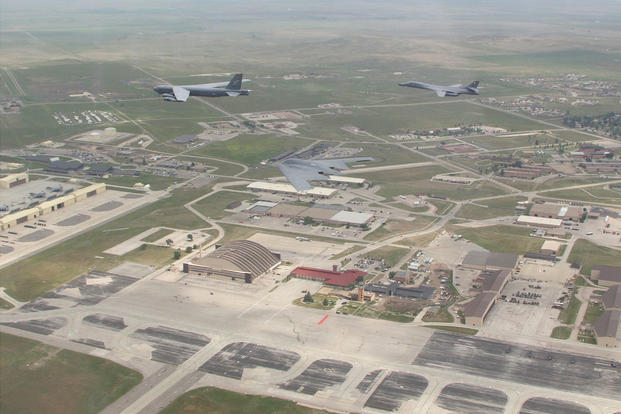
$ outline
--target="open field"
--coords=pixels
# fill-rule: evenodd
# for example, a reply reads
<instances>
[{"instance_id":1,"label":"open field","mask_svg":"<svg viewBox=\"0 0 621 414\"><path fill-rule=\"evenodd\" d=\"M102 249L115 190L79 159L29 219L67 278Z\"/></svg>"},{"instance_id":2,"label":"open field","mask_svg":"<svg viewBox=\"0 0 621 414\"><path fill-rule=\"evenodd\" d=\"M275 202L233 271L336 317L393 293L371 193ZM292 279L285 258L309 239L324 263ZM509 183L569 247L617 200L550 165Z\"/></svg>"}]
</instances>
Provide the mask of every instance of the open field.
<instances>
[{"instance_id":1,"label":"open field","mask_svg":"<svg viewBox=\"0 0 621 414\"><path fill-rule=\"evenodd\" d=\"M401 195L424 193L430 196L443 197L458 200L464 199L497 195L502 195L505 191L487 182L481 180L469 185L457 184L442 182L431 181L430 179L435 175L450 172L442 166L428 166L426 167L419 167L361 174L365 178L373 185L381 185L381 189L376 193L390 199L396 196Z\"/></svg>"},{"instance_id":2,"label":"open field","mask_svg":"<svg viewBox=\"0 0 621 414\"><path fill-rule=\"evenodd\" d=\"M552 330L551 337L554 338L558 339L562 339L564 340L569 338L571 334L572 328L564 326L557 326Z\"/></svg>"},{"instance_id":3,"label":"open field","mask_svg":"<svg viewBox=\"0 0 621 414\"><path fill-rule=\"evenodd\" d=\"M55 103L24 107L19 114L0 115L0 134L2 138L2 145L0 149L21 147L27 144L40 142L50 139L59 140L94 129L100 129L110 126L116 126L120 132L137 133L138 129L134 125L129 123L107 104L73 103L60 104ZM120 121L111 123L107 121L94 125L90 125L85 123L72 125L59 125L54 119L52 114L57 113L69 114L73 112L81 112L88 110L106 111L116 115Z\"/></svg>"},{"instance_id":4,"label":"open field","mask_svg":"<svg viewBox=\"0 0 621 414\"><path fill-rule=\"evenodd\" d=\"M467 125L488 125L502 127L509 130L522 130L541 129L543 126L537 122L528 120L490 108L463 102L440 101L432 104L411 106L372 107L348 109L346 113L333 113L317 115L313 115L300 130L306 135L318 138L331 140L340 139L352 139L356 136L340 129L345 126L354 126L373 135L388 139L390 134L402 134L412 130L428 130ZM376 122L380 118L384 122Z\"/></svg>"},{"instance_id":5,"label":"open field","mask_svg":"<svg viewBox=\"0 0 621 414\"><path fill-rule=\"evenodd\" d=\"M242 193L230 191L220 191L210 196L202 199L194 204L194 207L205 216L216 219L220 219L226 216L227 214L224 210L229 206L235 203L256 198L256 194L250 193Z\"/></svg>"},{"instance_id":6,"label":"open field","mask_svg":"<svg viewBox=\"0 0 621 414\"><path fill-rule=\"evenodd\" d=\"M569 255L567 260L571 263L579 263L581 266L581 273L585 275L590 275L592 267L595 265L621 266L621 251L598 245L584 239L580 239L575 242L572 250Z\"/></svg>"},{"instance_id":7,"label":"open field","mask_svg":"<svg viewBox=\"0 0 621 414\"><path fill-rule=\"evenodd\" d=\"M540 193L538 195L553 198L566 199L589 202L597 204L598 203L621 205L621 192L608 189L606 185L601 186L564 190L548 191Z\"/></svg>"},{"instance_id":8,"label":"open field","mask_svg":"<svg viewBox=\"0 0 621 414\"><path fill-rule=\"evenodd\" d=\"M401 164L421 162L429 161L429 159L416 153L397 148L393 145L387 144L351 144L347 143L342 146L342 148L350 148L361 149L362 151L355 154L354 157L369 157L373 158L373 161L364 162L364 165L369 167L376 166Z\"/></svg>"},{"instance_id":9,"label":"open field","mask_svg":"<svg viewBox=\"0 0 621 414\"><path fill-rule=\"evenodd\" d=\"M196 389L188 392L179 397L161 412L161 414L176 414L180 413L191 414L201 414L205 413L216 414L233 414L242 413L265 414L329 414L329 412L305 407L292 402L276 398L242 394L217 388L213 388L206 387Z\"/></svg>"},{"instance_id":10,"label":"open field","mask_svg":"<svg viewBox=\"0 0 621 414\"><path fill-rule=\"evenodd\" d=\"M176 190L171 197L156 202L118 219L47 249L35 255L0 270L0 285L7 287L7 293L20 300L30 300L76 277L90 269L106 270L125 260L123 256L101 256L101 252L125 240L150 228L155 224L173 228L192 229L206 226L203 221L183 207L183 204L195 198L196 190ZM143 254L150 254L153 250L147 249ZM128 255L141 255L134 252ZM40 272L42 268L46 269L45 273ZM100 259L95 256L105 257Z\"/></svg>"},{"instance_id":11,"label":"open field","mask_svg":"<svg viewBox=\"0 0 621 414\"><path fill-rule=\"evenodd\" d=\"M240 162L245 164L256 165L265 160L282 152L290 150L299 150L311 144L312 141L299 138L287 137L280 137L268 135L241 135L227 141L211 143L192 152L193 155L202 155Z\"/></svg>"},{"instance_id":12,"label":"open field","mask_svg":"<svg viewBox=\"0 0 621 414\"><path fill-rule=\"evenodd\" d=\"M548 135L538 134L534 134L532 135L507 137L497 136L491 136L468 138L464 138L463 141L475 144L489 150L506 149L524 147L536 147L554 143L554 139Z\"/></svg>"},{"instance_id":13,"label":"open field","mask_svg":"<svg viewBox=\"0 0 621 414\"><path fill-rule=\"evenodd\" d=\"M383 224L378 228L364 237L365 240L374 241L380 240L400 234L407 233L424 229L434 222L436 218L429 216L415 216L414 221L394 220L389 220Z\"/></svg>"},{"instance_id":14,"label":"open field","mask_svg":"<svg viewBox=\"0 0 621 414\"><path fill-rule=\"evenodd\" d=\"M576 288L573 293L568 306L567 309L562 310L559 314L558 319L562 324L572 325L576 323L577 314L580 309L582 302L578 299L576 295L578 288Z\"/></svg>"},{"instance_id":15,"label":"open field","mask_svg":"<svg viewBox=\"0 0 621 414\"><path fill-rule=\"evenodd\" d=\"M398 263L409 251L408 249L404 248L395 247L389 246L385 246L374 250L368 253L367 256L374 259L383 259L386 266L392 267Z\"/></svg>"},{"instance_id":16,"label":"open field","mask_svg":"<svg viewBox=\"0 0 621 414\"><path fill-rule=\"evenodd\" d=\"M476 228L465 228L457 226L451 230L461 235L465 238L482 247L491 251L508 253L523 254L527 252L538 252L544 240L540 238L530 237L530 229L512 226L499 225Z\"/></svg>"},{"instance_id":17,"label":"open field","mask_svg":"<svg viewBox=\"0 0 621 414\"><path fill-rule=\"evenodd\" d=\"M462 327L446 326L442 326L426 325L425 327L447 331L466 335L476 335L479 331L476 329Z\"/></svg>"},{"instance_id":18,"label":"open field","mask_svg":"<svg viewBox=\"0 0 621 414\"><path fill-rule=\"evenodd\" d=\"M152 174L142 174L136 177L130 176L112 176L108 178L95 178L94 181L101 182L111 185L130 187L137 183L148 184L152 190L156 191L165 189L171 185L175 184L182 181L180 178L156 175Z\"/></svg>"},{"instance_id":19,"label":"open field","mask_svg":"<svg viewBox=\"0 0 621 414\"><path fill-rule=\"evenodd\" d=\"M143 379L140 373L104 359L46 345L39 342L3 333L0 333L0 343L2 351L0 355L0 408L2 412L19 414L34 413L64 414L71 413L96 413L128 391Z\"/></svg>"},{"instance_id":20,"label":"open field","mask_svg":"<svg viewBox=\"0 0 621 414\"><path fill-rule=\"evenodd\" d=\"M600 182L610 181L610 179L603 178L598 176L579 176L577 177L555 177L548 179L542 183L536 188L537 190L560 189L566 187L588 184L592 184Z\"/></svg>"},{"instance_id":21,"label":"open field","mask_svg":"<svg viewBox=\"0 0 621 414\"><path fill-rule=\"evenodd\" d=\"M516 214L516 206L518 201L523 201L527 199L526 197L506 197L477 202L476 204L466 204L454 215L457 217L475 220L494 218L494 217L509 216Z\"/></svg>"},{"instance_id":22,"label":"open field","mask_svg":"<svg viewBox=\"0 0 621 414\"><path fill-rule=\"evenodd\" d=\"M156 241L164 237L173 232L173 230L167 229L159 229L159 230L142 239L140 240L147 243L151 243Z\"/></svg>"}]
</instances>

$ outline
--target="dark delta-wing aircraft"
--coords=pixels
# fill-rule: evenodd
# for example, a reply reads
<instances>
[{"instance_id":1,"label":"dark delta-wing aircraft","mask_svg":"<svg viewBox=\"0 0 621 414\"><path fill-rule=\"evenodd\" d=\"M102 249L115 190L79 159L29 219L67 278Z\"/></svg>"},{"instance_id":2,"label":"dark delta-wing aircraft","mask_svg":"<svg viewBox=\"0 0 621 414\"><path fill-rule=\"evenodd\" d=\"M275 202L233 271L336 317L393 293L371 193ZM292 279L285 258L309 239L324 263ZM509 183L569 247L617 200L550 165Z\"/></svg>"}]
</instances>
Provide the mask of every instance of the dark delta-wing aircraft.
<instances>
[{"instance_id":1,"label":"dark delta-wing aircraft","mask_svg":"<svg viewBox=\"0 0 621 414\"><path fill-rule=\"evenodd\" d=\"M348 163L367 161L373 161L373 158L365 157L359 157L355 158L330 159L316 160L310 160L295 158L288 159L277 164L279 168L296 190L301 191L311 189L312 187L309 182L315 180L328 180L330 175L340 175L342 170L349 170Z\"/></svg>"},{"instance_id":2,"label":"dark delta-wing aircraft","mask_svg":"<svg viewBox=\"0 0 621 414\"><path fill-rule=\"evenodd\" d=\"M461 94L479 95L478 86L480 81L475 81L465 87L460 84L457 85L445 86L428 84L426 83L413 81L413 82L400 83L399 86L411 87L416 88L425 89L434 91L437 95L441 97L448 96L457 96Z\"/></svg>"},{"instance_id":3,"label":"dark delta-wing aircraft","mask_svg":"<svg viewBox=\"0 0 621 414\"><path fill-rule=\"evenodd\" d=\"M182 85L178 86L170 85L159 85L152 88L167 101L176 102L185 102L189 96L198 96L211 97L230 96L249 95L250 91L241 89L242 83L247 80L242 80L242 74L237 74L228 82L221 82L205 84L191 85Z\"/></svg>"}]
</instances>

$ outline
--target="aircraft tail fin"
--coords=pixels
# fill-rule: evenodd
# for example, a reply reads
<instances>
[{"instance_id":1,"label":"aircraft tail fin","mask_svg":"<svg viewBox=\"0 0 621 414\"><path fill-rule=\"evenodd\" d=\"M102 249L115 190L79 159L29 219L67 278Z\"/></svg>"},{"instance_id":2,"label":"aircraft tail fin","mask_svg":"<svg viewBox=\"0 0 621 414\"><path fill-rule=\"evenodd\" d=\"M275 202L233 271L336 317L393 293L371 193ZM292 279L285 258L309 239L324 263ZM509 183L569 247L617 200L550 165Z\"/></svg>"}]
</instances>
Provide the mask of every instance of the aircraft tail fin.
<instances>
[{"instance_id":1,"label":"aircraft tail fin","mask_svg":"<svg viewBox=\"0 0 621 414\"><path fill-rule=\"evenodd\" d=\"M235 74L234 76L228 84L226 88L227 89L237 90L241 89L242 83L242 74Z\"/></svg>"},{"instance_id":2,"label":"aircraft tail fin","mask_svg":"<svg viewBox=\"0 0 621 414\"><path fill-rule=\"evenodd\" d=\"M474 89L478 88L479 82L480 81L474 81L466 87L470 88L474 88Z\"/></svg>"}]
</instances>

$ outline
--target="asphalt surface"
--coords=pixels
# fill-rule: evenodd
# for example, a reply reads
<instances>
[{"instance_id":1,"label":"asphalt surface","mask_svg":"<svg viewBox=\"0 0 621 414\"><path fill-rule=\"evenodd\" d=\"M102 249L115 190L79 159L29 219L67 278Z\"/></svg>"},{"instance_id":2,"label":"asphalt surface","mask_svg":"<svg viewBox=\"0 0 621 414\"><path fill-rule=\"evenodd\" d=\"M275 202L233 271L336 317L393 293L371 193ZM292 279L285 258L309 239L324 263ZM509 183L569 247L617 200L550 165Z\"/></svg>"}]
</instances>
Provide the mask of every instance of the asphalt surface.
<instances>
[{"instance_id":1,"label":"asphalt surface","mask_svg":"<svg viewBox=\"0 0 621 414\"><path fill-rule=\"evenodd\" d=\"M24 321L3 323L1 324L8 326L18 329L44 335L49 335L59 329L63 327L67 324L67 319L60 317L55 317L47 319L36 319Z\"/></svg>"},{"instance_id":2,"label":"asphalt surface","mask_svg":"<svg viewBox=\"0 0 621 414\"><path fill-rule=\"evenodd\" d=\"M90 210L90 211L97 212L101 212L110 211L122 206L124 204L118 201L110 201L95 207Z\"/></svg>"},{"instance_id":3,"label":"asphalt surface","mask_svg":"<svg viewBox=\"0 0 621 414\"><path fill-rule=\"evenodd\" d=\"M154 348L151 354L152 360L173 365L180 365L191 357L211 341L208 337L196 333L185 331L163 326L159 326L136 330L129 337L145 341Z\"/></svg>"},{"instance_id":4,"label":"asphalt surface","mask_svg":"<svg viewBox=\"0 0 621 414\"><path fill-rule=\"evenodd\" d=\"M55 224L55 225L60 226L73 226L81 223L90 219L90 215L81 214L77 214L75 215L70 217L66 219L60 221Z\"/></svg>"},{"instance_id":5,"label":"asphalt surface","mask_svg":"<svg viewBox=\"0 0 621 414\"><path fill-rule=\"evenodd\" d=\"M84 317L83 321L91 325L106 329L115 331L119 331L127 327L125 323L123 318L111 315L98 313L94 314L91 314Z\"/></svg>"},{"instance_id":6,"label":"asphalt surface","mask_svg":"<svg viewBox=\"0 0 621 414\"><path fill-rule=\"evenodd\" d=\"M300 375L289 381L280 385L280 388L305 394L313 395L320 391L336 385L342 384L345 380L348 373L353 368L352 364L342 361L327 359L322 359L312 362Z\"/></svg>"},{"instance_id":7,"label":"asphalt surface","mask_svg":"<svg viewBox=\"0 0 621 414\"><path fill-rule=\"evenodd\" d=\"M519 413L522 414L590 414L591 412L589 409L581 405L564 401L553 399L536 397L538 398L532 398L526 401L521 408Z\"/></svg>"},{"instance_id":8,"label":"asphalt surface","mask_svg":"<svg viewBox=\"0 0 621 414\"><path fill-rule=\"evenodd\" d=\"M503 414L508 398L504 392L489 388L480 387L472 384L454 383L444 387L436 401L436 405L450 412L468 414L492 414L496 413Z\"/></svg>"},{"instance_id":9,"label":"asphalt surface","mask_svg":"<svg viewBox=\"0 0 621 414\"><path fill-rule=\"evenodd\" d=\"M366 375L362 381L357 385L356 389L360 391L361 393L366 394L372 389L383 370L380 369L372 371Z\"/></svg>"},{"instance_id":10,"label":"asphalt surface","mask_svg":"<svg viewBox=\"0 0 621 414\"><path fill-rule=\"evenodd\" d=\"M398 410L403 402L413 399L418 399L426 389L428 384L427 379L419 375L402 372L390 372L376 389L365 404L365 407L375 408L386 411L394 411Z\"/></svg>"},{"instance_id":11,"label":"asphalt surface","mask_svg":"<svg viewBox=\"0 0 621 414\"><path fill-rule=\"evenodd\" d=\"M612 399L621 400L621 367L612 367L610 361L568 353L554 351L539 347L514 344L493 340L455 335L449 333L435 332L413 363L417 365L458 371L467 374L565 391L593 395Z\"/></svg>"},{"instance_id":12,"label":"asphalt surface","mask_svg":"<svg viewBox=\"0 0 621 414\"><path fill-rule=\"evenodd\" d=\"M282 371L287 371L300 359L300 355L295 352L287 351L265 346L244 342L236 342L227 345L215 355L202 365L200 366L199 370L213 374L236 379L241 379L245 369L260 367Z\"/></svg>"}]
</instances>

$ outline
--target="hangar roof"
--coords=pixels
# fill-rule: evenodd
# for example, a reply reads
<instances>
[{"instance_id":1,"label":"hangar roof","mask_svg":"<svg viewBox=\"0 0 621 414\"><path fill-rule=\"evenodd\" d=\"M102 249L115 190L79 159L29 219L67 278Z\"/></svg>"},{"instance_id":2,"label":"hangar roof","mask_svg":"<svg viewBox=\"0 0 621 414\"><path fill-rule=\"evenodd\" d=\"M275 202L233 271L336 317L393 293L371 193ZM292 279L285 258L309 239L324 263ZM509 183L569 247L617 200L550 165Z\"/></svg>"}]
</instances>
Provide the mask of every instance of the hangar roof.
<instances>
[{"instance_id":1,"label":"hangar roof","mask_svg":"<svg viewBox=\"0 0 621 414\"><path fill-rule=\"evenodd\" d=\"M225 244L215 250L204 257L195 261L194 263L215 268L222 268L228 270L239 270L250 273L255 277L261 275L280 262L279 256L271 252L263 246L255 242L247 240L237 240Z\"/></svg>"}]
</instances>

